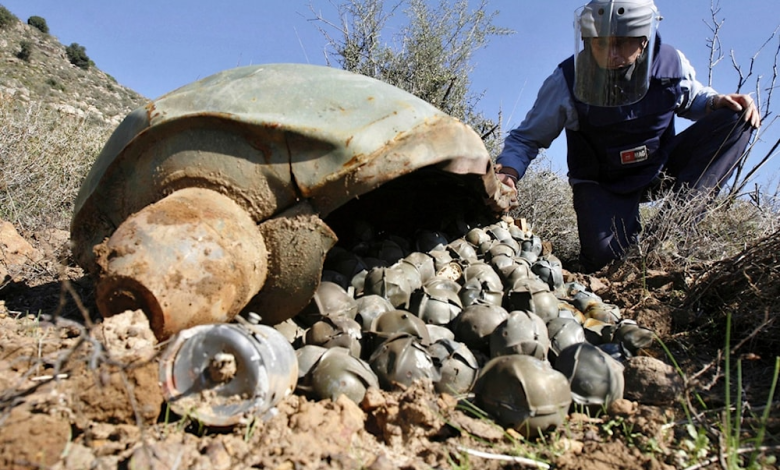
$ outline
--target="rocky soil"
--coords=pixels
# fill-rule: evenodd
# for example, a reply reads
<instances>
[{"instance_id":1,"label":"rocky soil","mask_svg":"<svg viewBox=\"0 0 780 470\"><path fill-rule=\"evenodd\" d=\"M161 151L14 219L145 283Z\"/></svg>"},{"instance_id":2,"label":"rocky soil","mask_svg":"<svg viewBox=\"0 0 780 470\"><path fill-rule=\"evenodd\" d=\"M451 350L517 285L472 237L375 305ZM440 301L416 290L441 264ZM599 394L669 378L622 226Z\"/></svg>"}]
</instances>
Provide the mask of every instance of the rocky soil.
<instances>
[{"instance_id":1,"label":"rocky soil","mask_svg":"<svg viewBox=\"0 0 780 470\"><path fill-rule=\"evenodd\" d=\"M10 223L1 224L0 302L0 468L131 468L135 469L204 468L228 469L237 468L304 469L331 468L370 469L487 468L644 469L684 467L694 462L686 443L691 442L677 400L686 397L679 378L658 347L627 362L625 398L614 403L606 413L596 418L572 412L561 429L541 441L527 440L511 429L505 429L474 412L468 401L435 392L430 383L418 383L404 390L388 392L372 388L360 405L345 398L317 401L293 394L280 403L270 418L248 420L229 429L210 429L167 410L158 381L158 354L164 346L157 343L142 312L129 312L104 320L93 313L91 280L73 266L60 266L53 255L66 253L67 233L38 234L40 241L21 238ZM569 275L617 304L643 299L624 311L670 340L674 333L673 312L666 295L673 287L674 275L654 272L652 281L661 284L657 296L649 295L634 281ZM777 433L776 412L768 430ZM705 452L697 461L713 456ZM621 295L609 297L610 289Z\"/></svg>"}]
</instances>

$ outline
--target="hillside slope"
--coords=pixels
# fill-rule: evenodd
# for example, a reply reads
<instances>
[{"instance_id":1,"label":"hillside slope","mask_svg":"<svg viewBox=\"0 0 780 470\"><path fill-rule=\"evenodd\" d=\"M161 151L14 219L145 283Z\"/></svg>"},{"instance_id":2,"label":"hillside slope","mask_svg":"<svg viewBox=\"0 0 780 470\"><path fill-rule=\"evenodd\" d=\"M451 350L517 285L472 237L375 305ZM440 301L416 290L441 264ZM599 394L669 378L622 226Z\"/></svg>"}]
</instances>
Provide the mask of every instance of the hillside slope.
<instances>
[{"instance_id":1,"label":"hillside slope","mask_svg":"<svg viewBox=\"0 0 780 470\"><path fill-rule=\"evenodd\" d=\"M115 79L94 65L85 70L71 64L66 56L66 46L60 43L56 36L44 33L20 20L0 28L0 97L4 99L15 98L23 102L40 102L63 113L116 125L132 110L148 101L145 97L117 83ZM20 59L19 54L25 41L29 43L31 54L27 60Z\"/></svg>"}]
</instances>

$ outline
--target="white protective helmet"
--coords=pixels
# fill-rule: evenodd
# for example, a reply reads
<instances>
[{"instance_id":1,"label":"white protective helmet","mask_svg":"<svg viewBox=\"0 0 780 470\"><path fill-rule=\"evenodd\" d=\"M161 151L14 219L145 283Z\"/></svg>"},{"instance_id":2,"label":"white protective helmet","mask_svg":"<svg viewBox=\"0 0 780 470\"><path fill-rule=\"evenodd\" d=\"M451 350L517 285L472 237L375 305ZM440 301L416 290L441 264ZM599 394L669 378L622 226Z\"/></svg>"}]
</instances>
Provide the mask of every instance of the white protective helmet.
<instances>
[{"instance_id":1,"label":"white protective helmet","mask_svg":"<svg viewBox=\"0 0 780 470\"><path fill-rule=\"evenodd\" d=\"M658 20L661 18L653 0L593 0L586 5L578 9L577 20L580 30L580 38L586 38L616 36L623 37L645 37L649 39L655 35Z\"/></svg>"},{"instance_id":2,"label":"white protective helmet","mask_svg":"<svg viewBox=\"0 0 780 470\"><path fill-rule=\"evenodd\" d=\"M636 103L644 97L648 89L658 24L662 18L652 0L593 0L575 11L575 77L574 92L577 99L587 104L598 106L621 106ZM616 47L614 42L643 38L641 53L637 58L614 68L607 68L598 64L592 54L591 42L599 38L609 41L610 50Z\"/></svg>"}]
</instances>

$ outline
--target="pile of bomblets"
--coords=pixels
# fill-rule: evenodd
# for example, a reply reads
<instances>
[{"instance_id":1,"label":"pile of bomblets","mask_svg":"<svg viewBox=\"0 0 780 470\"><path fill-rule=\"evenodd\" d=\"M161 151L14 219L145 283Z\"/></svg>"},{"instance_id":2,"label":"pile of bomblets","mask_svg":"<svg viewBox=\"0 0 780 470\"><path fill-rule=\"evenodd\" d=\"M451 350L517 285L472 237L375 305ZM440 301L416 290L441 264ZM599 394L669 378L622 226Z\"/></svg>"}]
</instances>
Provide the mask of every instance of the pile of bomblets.
<instances>
[{"instance_id":1,"label":"pile of bomblets","mask_svg":"<svg viewBox=\"0 0 780 470\"><path fill-rule=\"evenodd\" d=\"M560 260L550 253L544 253L540 237L504 220L485 227L469 229L464 236L451 240L437 231L419 231L413 241L387 235L379 239L368 229L352 248L334 247L326 257L321 284L309 306L294 318L276 326L294 345L300 369L296 391L316 399L335 398L342 393L359 404L370 386L392 391L409 386L416 380L429 379L437 391L470 401L505 427L511 427L530 437L560 425L571 409L598 413L624 394L623 361L652 344L653 332L621 317L619 307L607 303L577 282L565 282Z\"/></svg>"}]
</instances>

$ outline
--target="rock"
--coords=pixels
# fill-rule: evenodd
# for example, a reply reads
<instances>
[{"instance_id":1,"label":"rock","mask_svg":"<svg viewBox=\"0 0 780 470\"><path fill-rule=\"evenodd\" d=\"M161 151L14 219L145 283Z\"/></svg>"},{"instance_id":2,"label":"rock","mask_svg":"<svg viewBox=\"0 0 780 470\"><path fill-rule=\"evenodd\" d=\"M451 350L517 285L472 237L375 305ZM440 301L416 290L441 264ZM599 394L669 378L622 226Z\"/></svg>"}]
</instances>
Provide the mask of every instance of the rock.
<instances>
[{"instance_id":1,"label":"rock","mask_svg":"<svg viewBox=\"0 0 780 470\"><path fill-rule=\"evenodd\" d=\"M143 470L159 470L175 468L191 468L196 455L199 456L195 443L186 439L182 440L174 436L170 436L166 441L154 443L138 447L133 453L129 461L128 468Z\"/></svg>"},{"instance_id":2,"label":"rock","mask_svg":"<svg viewBox=\"0 0 780 470\"><path fill-rule=\"evenodd\" d=\"M584 448L584 443L573 439L562 438L555 444L555 448L563 452L569 452L575 455L581 454Z\"/></svg>"},{"instance_id":3,"label":"rock","mask_svg":"<svg viewBox=\"0 0 780 470\"><path fill-rule=\"evenodd\" d=\"M600 295L610 290L610 285L608 280L602 278L598 278L593 276L586 276L585 283L589 290L595 294Z\"/></svg>"},{"instance_id":4,"label":"rock","mask_svg":"<svg viewBox=\"0 0 780 470\"><path fill-rule=\"evenodd\" d=\"M385 396L381 390L376 388L368 388L366 393L360 405L364 411L369 412L376 409L386 405L386 400Z\"/></svg>"},{"instance_id":5,"label":"rock","mask_svg":"<svg viewBox=\"0 0 780 470\"><path fill-rule=\"evenodd\" d=\"M62 470L80 468L93 468L92 465L96 458L94 452L88 447L74 443L70 443L66 456L51 468L54 470Z\"/></svg>"},{"instance_id":6,"label":"rock","mask_svg":"<svg viewBox=\"0 0 780 470\"><path fill-rule=\"evenodd\" d=\"M12 409L5 415L3 424L0 428L0 468L8 469L35 468L47 468L55 464L63 453L71 437L71 430L67 421L53 415L32 412L26 407L21 406ZM35 466L21 466L18 462L34 462Z\"/></svg>"},{"instance_id":7,"label":"rock","mask_svg":"<svg viewBox=\"0 0 780 470\"><path fill-rule=\"evenodd\" d=\"M673 367L657 359L646 356L640 356L629 359L625 364L624 376L625 382L624 394L625 398L649 405L670 405L682 391L683 385L682 380Z\"/></svg>"},{"instance_id":8,"label":"rock","mask_svg":"<svg viewBox=\"0 0 780 470\"><path fill-rule=\"evenodd\" d=\"M151 329L148 318L141 309L112 316L107 318L92 331L93 338L99 340L114 359L136 360L147 360L152 358L156 353L155 349L156 339Z\"/></svg>"},{"instance_id":9,"label":"rock","mask_svg":"<svg viewBox=\"0 0 780 470\"><path fill-rule=\"evenodd\" d=\"M3 282L7 277L11 277L15 281L19 281L18 274L25 264L39 262L42 258L41 253L32 246L28 241L21 237L11 222L0 220L0 282Z\"/></svg>"},{"instance_id":10,"label":"rock","mask_svg":"<svg viewBox=\"0 0 780 470\"><path fill-rule=\"evenodd\" d=\"M624 398L620 398L609 404L608 411L609 416L616 417L616 416L625 417L630 416L636 413L638 406L637 402L633 402Z\"/></svg>"},{"instance_id":11,"label":"rock","mask_svg":"<svg viewBox=\"0 0 780 470\"><path fill-rule=\"evenodd\" d=\"M504 428L498 425L491 420L474 418L463 413L459 412L449 417L449 424L470 435L489 442L499 442L506 437Z\"/></svg>"},{"instance_id":12,"label":"rock","mask_svg":"<svg viewBox=\"0 0 780 470\"><path fill-rule=\"evenodd\" d=\"M210 467L216 470L226 470L230 469L232 465L230 456L224 444L219 441L215 441L206 446L202 453L207 457Z\"/></svg>"}]
</instances>

